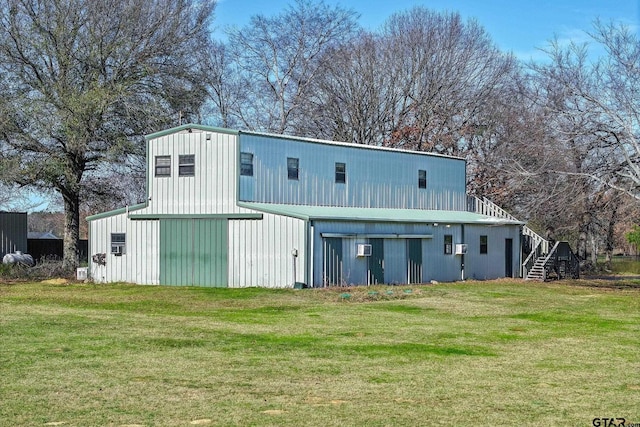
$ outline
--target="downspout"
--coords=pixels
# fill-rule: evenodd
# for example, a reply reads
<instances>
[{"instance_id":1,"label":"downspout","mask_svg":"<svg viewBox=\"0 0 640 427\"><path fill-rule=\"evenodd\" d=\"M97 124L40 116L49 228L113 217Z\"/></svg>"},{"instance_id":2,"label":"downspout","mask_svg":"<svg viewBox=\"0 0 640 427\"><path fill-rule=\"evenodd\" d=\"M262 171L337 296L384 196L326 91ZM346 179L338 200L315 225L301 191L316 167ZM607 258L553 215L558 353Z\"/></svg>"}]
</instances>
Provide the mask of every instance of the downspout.
<instances>
[{"instance_id":1,"label":"downspout","mask_svg":"<svg viewBox=\"0 0 640 427\"><path fill-rule=\"evenodd\" d=\"M314 267L313 261L314 257L312 240L313 242L313 236L314 228L313 221L309 220L306 223L306 234L305 251L306 255L305 259L306 271L305 277L308 288L314 287L313 278L313 265Z\"/></svg>"},{"instance_id":2,"label":"downspout","mask_svg":"<svg viewBox=\"0 0 640 427\"><path fill-rule=\"evenodd\" d=\"M465 264L464 266L465 258L465 254L461 254L461 280L464 281L465 279ZM464 224L461 224L461 240L463 244L465 241Z\"/></svg>"}]
</instances>

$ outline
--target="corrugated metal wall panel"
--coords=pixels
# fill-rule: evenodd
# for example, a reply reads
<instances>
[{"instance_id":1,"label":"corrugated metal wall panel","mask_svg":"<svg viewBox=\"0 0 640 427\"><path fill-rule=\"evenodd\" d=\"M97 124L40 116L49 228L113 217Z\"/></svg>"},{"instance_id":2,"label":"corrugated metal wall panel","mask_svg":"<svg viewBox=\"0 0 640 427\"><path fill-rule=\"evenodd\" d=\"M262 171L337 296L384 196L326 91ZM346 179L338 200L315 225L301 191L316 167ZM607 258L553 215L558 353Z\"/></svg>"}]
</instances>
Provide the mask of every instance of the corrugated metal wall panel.
<instances>
[{"instance_id":1,"label":"corrugated metal wall panel","mask_svg":"<svg viewBox=\"0 0 640 427\"><path fill-rule=\"evenodd\" d=\"M5 254L20 251L26 253L27 251L27 213L0 212L0 263Z\"/></svg>"},{"instance_id":2,"label":"corrugated metal wall panel","mask_svg":"<svg viewBox=\"0 0 640 427\"><path fill-rule=\"evenodd\" d=\"M306 249L305 244L305 221L273 214L264 214L263 220L229 220L229 256L233 261L229 263L229 287L238 287L256 286L263 287L291 287L294 281L305 282ZM291 252L297 248L296 269L296 278L293 277L293 268L294 258Z\"/></svg>"},{"instance_id":3,"label":"corrugated metal wall panel","mask_svg":"<svg viewBox=\"0 0 640 427\"><path fill-rule=\"evenodd\" d=\"M512 252L512 272L518 273L520 264L520 241L519 239L520 231L518 226L489 227L483 226L473 226L469 225L465 227L465 239L468 246L468 252L465 258L465 265L467 278L482 280L493 279L505 276L506 261L505 252L505 239L509 238L513 239ZM480 235L487 235L487 254L480 254Z\"/></svg>"},{"instance_id":4,"label":"corrugated metal wall panel","mask_svg":"<svg viewBox=\"0 0 640 427\"><path fill-rule=\"evenodd\" d=\"M351 206L393 208L462 210L466 209L465 178L465 161L458 159L405 152L383 151L344 146L338 146L254 135L240 134L240 151L254 153L254 177L241 177L240 200L260 202L337 206ZM287 172L287 157L299 158L299 180L289 180ZM335 183L335 162L346 163L346 184ZM418 169L427 170L427 189L418 188Z\"/></svg>"},{"instance_id":5,"label":"corrugated metal wall panel","mask_svg":"<svg viewBox=\"0 0 640 427\"><path fill-rule=\"evenodd\" d=\"M450 225L440 224L436 227L433 227L433 239L423 240L423 276L425 283L433 280L446 282L460 280L461 276L461 257L455 254L455 243L462 243L462 225ZM444 254L444 235L451 235L453 244L453 254Z\"/></svg>"},{"instance_id":6,"label":"corrugated metal wall panel","mask_svg":"<svg viewBox=\"0 0 640 427\"><path fill-rule=\"evenodd\" d=\"M237 193L237 177L238 157L237 135L212 132L196 131L191 132L183 131L148 140L148 182L149 206L135 213L140 214L198 214L243 213L248 211L236 205ZM195 154L195 177L179 176L179 155ZM155 156L171 155L171 177L155 177Z\"/></svg>"},{"instance_id":7,"label":"corrugated metal wall panel","mask_svg":"<svg viewBox=\"0 0 640 427\"><path fill-rule=\"evenodd\" d=\"M89 222L90 233L89 250L89 266L91 278L98 283L108 282L125 282L141 284L158 284L159 246L159 221L128 221L126 213ZM126 253L120 256L111 254L111 233L126 233ZM106 265L104 266L94 263L91 258L94 254L106 253Z\"/></svg>"},{"instance_id":8,"label":"corrugated metal wall panel","mask_svg":"<svg viewBox=\"0 0 640 427\"><path fill-rule=\"evenodd\" d=\"M357 245L369 243L367 238L343 238L343 276L344 284L348 285L363 284L367 284L368 268L367 257L357 257ZM324 278L321 276L314 281L315 286L322 286ZM319 268L315 270L315 274L323 274L322 269ZM320 260L318 253L314 253L314 260ZM315 241L322 240L319 236Z\"/></svg>"},{"instance_id":9,"label":"corrugated metal wall panel","mask_svg":"<svg viewBox=\"0 0 640 427\"><path fill-rule=\"evenodd\" d=\"M384 239L384 277L386 283L395 284L406 284L408 281L406 243L406 239Z\"/></svg>"},{"instance_id":10,"label":"corrugated metal wall panel","mask_svg":"<svg viewBox=\"0 0 640 427\"><path fill-rule=\"evenodd\" d=\"M461 243L462 229L460 225L447 225L419 224L377 223L327 221L314 221L313 253L314 275L313 282L315 286L322 286L324 282L323 277L323 242L322 233L350 233L360 235L352 238L343 238L343 275L347 284L367 284L367 266L366 257L360 257L356 256L358 244L368 243L367 234L373 235L396 234L431 234L434 238L422 238L422 282L426 283L431 280L444 281L453 281L460 280L461 268L461 257L454 254L444 254L444 235L448 234L452 235L453 243ZM407 271L407 260L406 239L397 239L384 239L385 269L384 277L386 283L406 283L408 278Z\"/></svg>"}]
</instances>

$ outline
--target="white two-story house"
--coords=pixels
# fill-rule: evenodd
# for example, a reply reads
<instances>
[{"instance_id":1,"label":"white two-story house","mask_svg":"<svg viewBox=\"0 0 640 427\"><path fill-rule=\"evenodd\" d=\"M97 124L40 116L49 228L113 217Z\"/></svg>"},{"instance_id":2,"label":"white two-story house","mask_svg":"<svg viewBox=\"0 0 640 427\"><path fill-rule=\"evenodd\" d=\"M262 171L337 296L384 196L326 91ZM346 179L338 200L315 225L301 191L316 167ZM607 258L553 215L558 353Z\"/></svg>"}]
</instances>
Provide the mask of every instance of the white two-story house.
<instances>
[{"instance_id":1,"label":"white two-story house","mask_svg":"<svg viewBox=\"0 0 640 427\"><path fill-rule=\"evenodd\" d=\"M232 130L189 124L147 136L147 199L144 203L89 217L89 275L96 282L126 282L149 284L230 287L273 287L347 285L384 283L400 284L518 276L520 269L522 221L467 211L466 162L460 158L368 146Z\"/></svg>"}]
</instances>

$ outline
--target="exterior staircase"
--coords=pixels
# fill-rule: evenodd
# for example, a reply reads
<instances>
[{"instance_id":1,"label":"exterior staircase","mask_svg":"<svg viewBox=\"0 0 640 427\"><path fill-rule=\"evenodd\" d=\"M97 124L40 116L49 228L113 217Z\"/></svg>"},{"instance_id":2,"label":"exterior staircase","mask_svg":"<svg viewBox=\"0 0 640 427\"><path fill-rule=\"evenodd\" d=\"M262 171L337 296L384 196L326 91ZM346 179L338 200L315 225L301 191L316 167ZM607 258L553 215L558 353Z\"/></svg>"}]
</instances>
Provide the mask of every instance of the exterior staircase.
<instances>
[{"instance_id":1,"label":"exterior staircase","mask_svg":"<svg viewBox=\"0 0 640 427\"><path fill-rule=\"evenodd\" d=\"M555 242L554 246L550 249L550 242L526 226L523 226L522 231L523 236L527 236L531 244L531 251L522 263L520 276L528 280L534 280L545 281L551 279L561 279L569 276L573 278L579 278L579 261L567 242ZM468 211L511 220L518 220L516 218L486 198L480 199L471 195L468 199Z\"/></svg>"},{"instance_id":2,"label":"exterior staircase","mask_svg":"<svg viewBox=\"0 0 640 427\"><path fill-rule=\"evenodd\" d=\"M547 255L538 257L525 276L527 280L534 280L545 281L549 279L579 278L580 265L579 260L570 247L568 242L557 241Z\"/></svg>"},{"instance_id":3,"label":"exterior staircase","mask_svg":"<svg viewBox=\"0 0 640 427\"><path fill-rule=\"evenodd\" d=\"M530 239L532 250L523 262L521 266L520 277L528 278L531 270L540 257L544 260L544 255L549 254L549 242L541 236L525 225L522 229L522 234ZM485 197L483 199L473 196L468 196L468 211L489 216L503 218L518 221L518 219Z\"/></svg>"},{"instance_id":4,"label":"exterior staircase","mask_svg":"<svg viewBox=\"0 0 640 427\"><path fill-rule=\"evenodd\" d=\"M546 281L546 270L545 266L546 262L546 256L541 256L536 259L532 267L528 271L526 275L526 280L531 280Z\"/></svg>"}]
</instances>

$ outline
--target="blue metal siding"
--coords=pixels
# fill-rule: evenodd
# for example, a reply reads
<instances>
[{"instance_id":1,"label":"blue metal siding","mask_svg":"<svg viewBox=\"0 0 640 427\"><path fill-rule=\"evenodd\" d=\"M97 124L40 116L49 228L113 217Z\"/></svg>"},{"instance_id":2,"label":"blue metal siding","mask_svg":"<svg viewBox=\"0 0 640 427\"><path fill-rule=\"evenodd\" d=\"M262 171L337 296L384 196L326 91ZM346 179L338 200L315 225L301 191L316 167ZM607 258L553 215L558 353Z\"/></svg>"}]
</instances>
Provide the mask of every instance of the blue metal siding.
<instances>
[{"instance_id":1,"label":"blue metal siding","mask_svg":"<svg viewBox=\"0 0 640 427\"><path fill-rule=\"evenodd\" d=\"M346 206L388 208L464 210L466 201L465 190L465 162L461 159L406 152L379 150L357 146L349 146L248 134L240 134L240 151L254 154L254 176L240 176L239 196L241 201L255 202L331 206ZM287 157L299 158L299 180L290 180L287 176ZM337 162L346 164L346 183L335 183L335 166ZM427 170L427 189L418 188L418 170Z\"/></svg>"},{"instance_id":2,"label":"blue metal siding","mask_svg":"<svg viewBox=\"0 0 640 427\"><path fill-rule=\"evenodd\" d=\"M345 283L349 285L367 284L367 258L356 256L358 244L366 244L369 240L367 235L382 236L386 234L409 234L428 235L433 233L435 227L430 224L411 224L332 221L316 221L313 228L314 234L312 251L313 255L314 273L313 282L314 286L321 286L324 282L322 264L323 266L323 233L340 233L354 236L342 238L343 268L342 276ZM406 239L389 238L384 240L385 268L385 283L407 283L407 256L405 248L406 244ZM431 239L422 239L426 248ZM424 259L434 258L425 254Z\"/></svg>"},{"instance_id":3,"label":"blue metal siding","mask_svg":"<svg viewBox=\"0 0 640 427\"><path fill-rule=\"evenodd\" d=\"M504 277L505 271L505 239L513 239L512 254L512 271L517 273L520 262L519 225L487 226L451 224L408 224L329 221L316 221L313 228L314 232L313 240L314 286L320 286L324 283L322 267L323 263L322 234L342 235L342 262L344 284L367 284L367 258L356 256L357 245L368 243L369 235L384 239L384 278L386 283L407 283L407 267L408 257L405 238L390 237L384 238L385 234L431 235L431 238L422 238L422 263L423 267L422 282L427 283L432 280L445 282L462 280L462 255L455 255L455 244L467 243L468 251L464 258L465 279L483 280ZM444 235L452 235L453 254L444 254ZM480 235L488 235L488 254L480 254Z\"/></svg>"},{"instance_id":4,"label":"blue metal siding","mask_svg":"<svg viewBox=\"0 0 640 427\"><path fill-rule=\"evenodd\" d=\"M520 259L520 230L518 226L504 226L500 227L478 226L471 226L465 226L465 239L468 246L468 252L465 258L466 274L467 278L481 280L493 279L505 276L505 239L509 238L513 239L512 253L512 270L515 274L519 271ZM486 254L480 254L480 235L487 235L488 250Z\"/></svg>"},{"instance_id":5,"label":"blue metal siding","mask_svg":"<svg viewBox=\"0 0 640 427\"><path fill-rule=\"evenodd\" d=\"M423 240L423 278L424 282L429 282L433 280L446 282L460 280L461 278L461 256L455 254L455 244L462 243L462 225L449 225L440 224L433 228L433 238L428 240ZM453 249L453 254L444 254L444 235L452 235Z\"/></svg>"},{"instance_id":6,"label":"blue metal siding","mask_svg":"<svg viewBox=\"0 0 640 427\"><path fill-rule=\"evenodd\" d=\"M384 277L386 283L395 284L404 284L408 283L407 266L406 239L384 239Z\"/></svg>"}]
</instances>

